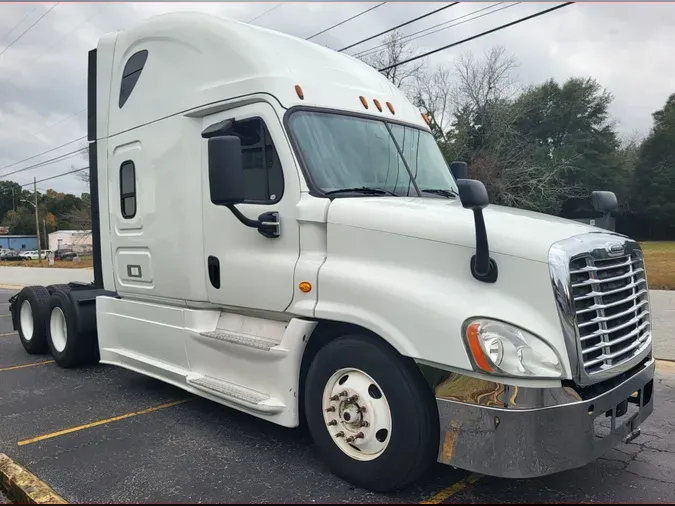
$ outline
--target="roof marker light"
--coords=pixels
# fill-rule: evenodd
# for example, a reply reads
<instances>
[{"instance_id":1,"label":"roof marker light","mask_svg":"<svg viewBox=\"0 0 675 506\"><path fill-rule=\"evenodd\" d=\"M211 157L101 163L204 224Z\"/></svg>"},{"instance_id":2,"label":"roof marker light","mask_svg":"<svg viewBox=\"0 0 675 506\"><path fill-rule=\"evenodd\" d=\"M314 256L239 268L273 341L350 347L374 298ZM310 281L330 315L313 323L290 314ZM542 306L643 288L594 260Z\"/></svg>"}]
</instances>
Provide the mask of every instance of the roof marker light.
<instances>
[{"instance_id":1,"label":"roof marker light","mask_svg":"<svg viewBox=\"0 0 675 506\"><path fill-rule=\"evenodd\" d=\"M382 107L380 103L377 99L375 99L373 100L375 105L380 112L382 112Z\"/></svg>"},{"instance_id":2,"label":"roof marker light","mask_svg":"<svg viewBox=\"0 0 675 506\"><path fill-rule=\"evenodd\" d=\"M421 113L421 115L424 120L427 124L428 125L430 125L430 121L428 117L425 113Z\"/></svg>"},{"instance_id":3,"label":"roof marker light","mask_svg":"<svg viewBox=\"0 0 675 506\"><path fill-rule=\"evenodd\" d=\"M295 85L295 90L298 96L301 100L304 100L304 94L302 89L299 85Z\"/></svg>"},{"instance_id":4,"label":"roof marker light","mask_svg":"<svg viewBox=\"0 0 675 506\"><path fill-rule=\"evenodd\" d=\"M359 98L365 109L368 109L368 103L364 96L360 96Z\"/></svg>"},{"instance_id":5,"label":"roof marker light","mask_svg":"<svg viewBox=\"0 0 675 506\"><path fill-rule=\"evenodd\" d=\"M388 108L392 114L393 115L395 115L395 111L393 106L390 102L386 102L386 104Z\"/></svg>"}]
</instances>

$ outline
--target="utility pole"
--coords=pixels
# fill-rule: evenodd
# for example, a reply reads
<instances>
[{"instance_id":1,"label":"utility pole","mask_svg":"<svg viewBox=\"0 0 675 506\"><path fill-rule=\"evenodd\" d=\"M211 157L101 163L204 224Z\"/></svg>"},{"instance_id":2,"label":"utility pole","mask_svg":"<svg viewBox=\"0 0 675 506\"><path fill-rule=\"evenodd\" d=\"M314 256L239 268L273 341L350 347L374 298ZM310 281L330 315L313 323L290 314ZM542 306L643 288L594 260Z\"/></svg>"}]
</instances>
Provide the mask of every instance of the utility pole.
<instances>
[{"instance_id":1,"label":"utility pole","mask_svg":"<svg viewBox=\"0 0 675 506\"><path fill-rule=\"evenodd\" d=\"M12 202L13 206L12 206L14 211L15 211L15 207L14 192L14 188L11 188L12 194Z\"/></svg>"},{"instance_id":2,"label":"utility pole","mask_svg":"<svg viewBox=\"0 0 675 506\"><path fill-rule=\"evenodd\" d=\"M35 215L36 231L38 250L38 258L40 264L42 259L41 256L40 233L39 221L38 210L38 203L37 188L36 177L34 177L34 196L35 200L34 204L35 210Z\"/></svg>"},{"instance_id":3,"label":"utility pole","mask_svg":"<svg viewBox=\"0 0 675 506\"><path fill-rule=\"evenodd\" d=\"M46 218L43 218L43 225L44 239L46 242L46 249L49 249L48 238L46 226Z\"/></svg>"}]
</instances>

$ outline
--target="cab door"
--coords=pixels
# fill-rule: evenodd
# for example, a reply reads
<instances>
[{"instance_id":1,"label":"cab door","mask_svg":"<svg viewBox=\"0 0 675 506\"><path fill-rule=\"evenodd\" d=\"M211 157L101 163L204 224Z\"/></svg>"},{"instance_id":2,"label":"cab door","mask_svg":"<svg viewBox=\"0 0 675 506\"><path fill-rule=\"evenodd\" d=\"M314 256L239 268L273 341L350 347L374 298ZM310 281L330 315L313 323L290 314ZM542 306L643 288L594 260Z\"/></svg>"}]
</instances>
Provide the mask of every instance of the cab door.
<instances>
[{"instance_id":1,"label":"cab door","mask_svg":"<svg viewBox=\"0 0 675 506\"><path fill-rule=\"evenodd\" d=\"M279 212L280 230L279 237L264 237L257 229L244 226L227 207L212 204L210 198L207 141L202 142L203 217L205 252L204 264L209 301L215 304L279 312L283 311L290 305L293 295L294 269L299 256L299 230L295 215L300 193L299 176L289 143L281 125L280 119L271 105L261 102L203 117L203 129L228 119L235 121L228 135L237 135L241 140L243 160L246 202L235 206L246 218L257 219L262 213Z\"/></svg>"}]
</instances>

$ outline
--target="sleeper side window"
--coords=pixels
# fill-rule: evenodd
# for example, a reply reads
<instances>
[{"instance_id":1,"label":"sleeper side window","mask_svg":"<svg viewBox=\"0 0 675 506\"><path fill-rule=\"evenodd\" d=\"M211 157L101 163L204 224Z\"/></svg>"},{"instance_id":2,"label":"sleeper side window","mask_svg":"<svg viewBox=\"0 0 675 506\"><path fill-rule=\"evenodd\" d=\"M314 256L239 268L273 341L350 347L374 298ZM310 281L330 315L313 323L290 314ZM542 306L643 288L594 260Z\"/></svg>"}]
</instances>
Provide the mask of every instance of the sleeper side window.
<instances>
[{"instance_id":1,"label":"sleeper side window","mask_svg":"<svg viewBox=\"0 0 675 506\"><path fill-rule=\"evenodd\" d=\"M281 199L284 184L281 163L269 132L262 118L257 117L243 120L236 120L229 134L238 136L241 141L244 173L245 201L249 203L268 204L276 203Z\"/></svg>"},{"instance_id":2,"label":"sleeper side window","mask_svg":"<svg viewBox=\"0 0 675 506\"><path fill-rule=\"evenodd\" d=\"M132 219L136 214L136 192L135 169L135 164L131 161L124 161L120 168L120 193L121 213L124 219Z\"/></svg>"},{"instance_id":3,"label":"sleeper side window","mask_svg":"<svg viewBox=\"0 0 675 506\"><path fill-rule=\"evenodd\" d=\"M120 86L119 101L119 108L123 107L137 83L141 73L147 60L148 54L148 50L142 50L131 56L124 67Z\"/></svg>"}]
</instances>

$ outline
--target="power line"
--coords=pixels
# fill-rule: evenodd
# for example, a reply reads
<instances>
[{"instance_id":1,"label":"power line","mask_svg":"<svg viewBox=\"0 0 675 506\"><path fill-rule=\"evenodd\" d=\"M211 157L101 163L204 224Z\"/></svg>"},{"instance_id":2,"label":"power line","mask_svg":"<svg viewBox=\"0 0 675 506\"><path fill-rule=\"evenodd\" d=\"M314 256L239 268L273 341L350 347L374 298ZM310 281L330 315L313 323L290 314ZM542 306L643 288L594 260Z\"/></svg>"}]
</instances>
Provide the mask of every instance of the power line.
<instances>
[{"instance_id":1,"label":"power line","mask_svg":"<svg viewBox=\"0 0 675 506\"><path fill-rule=\"evenodd\" d=\"M487 6L457 17L407 35L401 37L400 42L404 41L409 42L436 32L465 23L503 9L498 9L495 11L488 12L474 18L464 19L474 15L489 9L492 9L504 3L505 2L498 2L493 5ZM356 57L361 57L373 54L379 50L386 47L387 43L383 43L352 55ZM456 21L463 20L465 21L445 26ZM432 33L424 33L434 29L439 28ZM507 7L509 7L517 4L513 4Z\"/></svg>"},{"instance_id":2,"label":"power line","mask_svg":"<svg viewBox=\"0 0 675 506\"><path fill-rule=\"evenodd\" d=\"M9 173L0 175L0 177L5 178L14 174L38 168L55 163L85 152L89 148L82 148L41 162L19 169Z\"/></svg>"},{"instance_id":3,"label":"power line","mask_svg":"<svg viewBox=\"0 0 675 506\"><path fill-rule=\"evenodd\" d=\"M86 139L86 135L81 137L73 140L56 147L43 152L37 154L27 158L10 164L0 168L1 171L7 168L15 166L22 163L33 159L43 155L57 150L63 147L81 140Z\"/></svg>"},{"instance_id":4,"label":"power line","mask_svg":"<svg viewBox=\"0 0 675 506\"><path fill-rule=\"evenodd\" d=\"M27 183L19 186L23 187L28 186L39 183L51 180L71 174L83 171L89 169L89 166L73 170L53 176L32 182Z\"/></svg>"},{"instance_id":5,"label":"power line","mask_svg":"<svg viewBox=\"0 0 675 506\"><path fill-rule=\"evenodd\" d=\"M269 9L268 9L259 15L246 22L247 23L251 23L256 20L262 17L276 9L284 5L280 3L276 5Z\"/></svg>"},{"instance_id":6,"label":"power line","mask_svg":"<svg viewBox=\"0 0 675 506\"><path fill-rule=\"evenodd\" d=\"M397 63L378 70L382 72L396 67L428 56L436 53L459 45L481 37L534 18L573 4L576 2L567 2L556 6L522 18L478 34L433 50Z\"/></svg>"},{"instance_id":7,"label":"power line","mask_svg":"<svg viewBox=\"0 0 675 506\"><path fill-rule=\"evenodd\" d=\"M12 32L32 14L37 8L37 6L35 6L18 22L9 30L4 33L0 37L0 39L2 39L6 36Z\"/></svg>"},{"instance_id":8,"label":"power line","mask_svg":"<svg viewBox=\"0 0 675 506\"><path fill-rule=\"evenodd\" d=\"M6 52L10 47L20 39L31 29L38 23L56 7L61 2L57 2L44 13L32 24L25 30L7 46L0 52L0 56Z\"/></svg>"},{"instance_id":9,"label":"power line","mask_svg":"<svg viewBox=\"0 0 675 506\"><path fill-rule=\"evenodd\" d=\"M398 25L394 27L367 38L354 43L337 51L341 52L381 36L398 29L420 20L444 10L454 6L460 2L453 2L440 8Z\"/></svg>"},{"instance_id":10,"label":"power line","mask_svg":"<svg viewBox=\"0 0 675 506\"><path fill-rule=\"evenodd\" d=\"M382 2L370 8L333 25L305 39L306 40L310 40L330 30L350 21L386 4L388 2Z\"/></svg>"}]
</instances>

